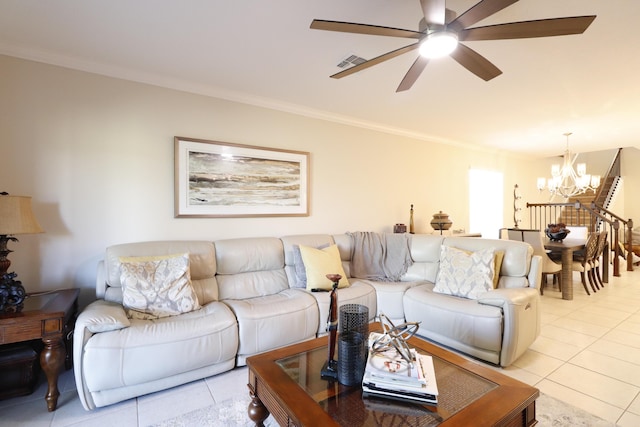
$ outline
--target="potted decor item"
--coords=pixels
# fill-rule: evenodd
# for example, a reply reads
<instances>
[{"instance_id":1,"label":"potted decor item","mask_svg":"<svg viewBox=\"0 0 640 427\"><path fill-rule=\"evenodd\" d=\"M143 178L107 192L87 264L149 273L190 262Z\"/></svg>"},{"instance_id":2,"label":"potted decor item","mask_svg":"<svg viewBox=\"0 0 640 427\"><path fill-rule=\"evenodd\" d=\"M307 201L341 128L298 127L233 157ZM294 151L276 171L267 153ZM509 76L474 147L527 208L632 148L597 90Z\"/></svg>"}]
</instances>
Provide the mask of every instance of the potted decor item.
<instances>
[{"instance_id":1,"label":"potted decor item","mask_svg":"<svg viewBox=\"0 0 640 427\"><path fill-rule=\"evenodd\" d=\"M548 236L551 241L555 241L560 242L567 237L570 232L571 231L566 228L566 224L562 223L555 224L549 224L545 230L546 235Z\"/></svg>"},{"instance_id":2,"label":"potted decor item","mask_svg":"<svg viewBox=\"0 0 640 427\"><path fill-rule=\"evenodd\" d=\"M447 230L452 226L452 222L449 218L448 214L447 214L440 211L434 214L432 219L430 223L433 229L442 231Z\"/></svg>"}]
</instances>

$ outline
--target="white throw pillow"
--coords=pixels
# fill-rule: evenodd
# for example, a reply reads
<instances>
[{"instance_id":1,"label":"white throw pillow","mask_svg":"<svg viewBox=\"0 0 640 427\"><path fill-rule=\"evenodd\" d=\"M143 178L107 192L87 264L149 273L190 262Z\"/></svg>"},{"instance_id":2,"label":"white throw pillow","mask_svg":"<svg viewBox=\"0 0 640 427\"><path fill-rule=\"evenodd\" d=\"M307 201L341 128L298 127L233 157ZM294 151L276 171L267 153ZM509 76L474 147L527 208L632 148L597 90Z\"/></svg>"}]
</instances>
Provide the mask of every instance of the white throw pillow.
<instances>
[{"instance_id":1,"label":"white throw pillow","mask_svg":"<svg viewBox=\"0 0 640 427\"><path fill-rule=\"evenodd\" d=\"M123 289L123 304L130 318L143 319L154 319L176 315L192 311L201 308L197 296L191 283L190 272L189 255L185 253L176 255L149 257L120 257L121 267L121 281Z\"/></svg>"},{"instance_id":2,"label":"white throw pillow","mask_svg":"<svg viewBox=\"0 0 640 427\"><path fill-rule=\"evenodd\" d=\"M441 246L440 263L435 285L434 292L472 299L477 299L479 295L493 289L493 280L495 272L495 264L494 260L495 252L493 248L489 248L473 252L469 252L452 247L445 246Z\"/></svg>"}]
</instances>

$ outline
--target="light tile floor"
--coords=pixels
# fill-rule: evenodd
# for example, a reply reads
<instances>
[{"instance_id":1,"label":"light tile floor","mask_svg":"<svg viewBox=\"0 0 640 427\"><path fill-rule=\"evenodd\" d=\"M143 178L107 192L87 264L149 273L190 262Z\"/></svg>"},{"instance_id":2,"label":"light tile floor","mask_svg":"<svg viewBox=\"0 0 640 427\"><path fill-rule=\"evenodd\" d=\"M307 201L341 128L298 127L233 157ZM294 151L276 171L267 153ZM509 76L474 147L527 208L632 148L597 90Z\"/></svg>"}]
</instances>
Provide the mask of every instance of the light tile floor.
<instances>
[{"instance_id":1,"label":"light tile floor","mask_svg":"<svg viewBox=\"0 0 640 427\"><path fill-rule=\"evenodd\" d=\"M542 312L542 328L540 336L527 352L511 366L505 369L494 367L499 371L539 388L542 392L624 427L640 425L640 267L633 272L622 271L620 277L611 277L605 288L588 297L580 284L578 273L574 278L574 300L565 302L557 290L547 288L541 298ZM47 390L42 374L38 389L29 396L0 401L0 426L54 427L75 426L107 426L130 427L146 426L232 398L246 395L247 369L239 368L227 373L89 412L82 408L75 387L72 371L64 372L59 383L61 393L57 411L48 413L43 397Z\"/></svg>"}]
</instances>

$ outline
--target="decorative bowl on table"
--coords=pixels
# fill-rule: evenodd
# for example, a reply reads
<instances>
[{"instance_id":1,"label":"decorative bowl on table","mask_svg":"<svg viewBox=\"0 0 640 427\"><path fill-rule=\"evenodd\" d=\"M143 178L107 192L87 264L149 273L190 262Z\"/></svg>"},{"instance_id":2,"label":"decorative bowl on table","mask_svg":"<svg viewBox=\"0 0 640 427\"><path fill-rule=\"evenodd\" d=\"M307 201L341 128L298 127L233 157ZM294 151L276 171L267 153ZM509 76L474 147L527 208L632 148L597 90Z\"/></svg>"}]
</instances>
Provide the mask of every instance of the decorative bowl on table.
<instances>
[{"instance_id":1,"label":"decorative bowl on table","mask_svg":"<svg viewBox=\"0 0 640 427\"><path fill-rule=\"evenodd\" d=\"M548 224L548 226L545 230L546 235L551 241L555 241L560 242L567 237L571 230L566 229L566 225L562 223L556 224Z\"/></svg>"}]
</instances>

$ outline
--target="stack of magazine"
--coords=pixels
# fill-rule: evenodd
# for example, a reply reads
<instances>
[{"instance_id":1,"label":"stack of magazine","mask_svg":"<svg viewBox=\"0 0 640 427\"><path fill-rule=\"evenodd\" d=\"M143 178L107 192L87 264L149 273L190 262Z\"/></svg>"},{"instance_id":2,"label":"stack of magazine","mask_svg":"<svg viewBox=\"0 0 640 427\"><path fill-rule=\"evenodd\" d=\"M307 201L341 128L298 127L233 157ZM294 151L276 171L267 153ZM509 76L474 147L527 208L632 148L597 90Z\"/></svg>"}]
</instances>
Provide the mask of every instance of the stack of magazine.
<instances>
[{"instance_id":1,"label":"stack of magazine","mask_svg":"<svg viewBox=\"0 0 640 427\"><path fill-rule=\"evenodd\" d=\"M376 396L402 400L410 400L433 405L437 404L438 393L432 357L418 353L413 347L409 351L413 363L409 363L392 347L383 351L374 351L371 347L371 343L381 336L376 333L372 333L369 339L370 347L362 385L364 396Z\"/></svg>"}]
</instances>

